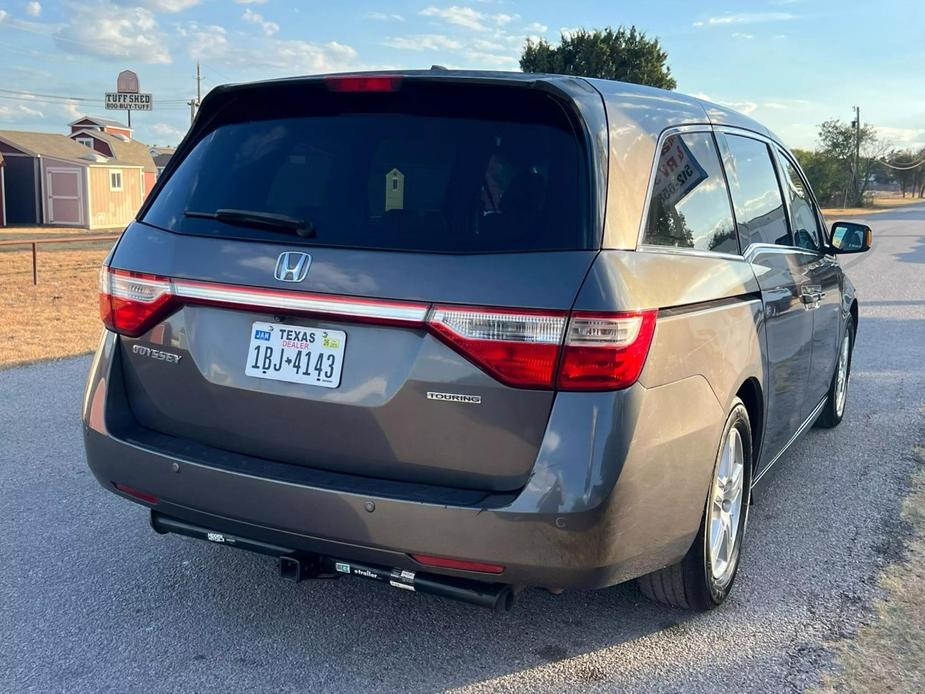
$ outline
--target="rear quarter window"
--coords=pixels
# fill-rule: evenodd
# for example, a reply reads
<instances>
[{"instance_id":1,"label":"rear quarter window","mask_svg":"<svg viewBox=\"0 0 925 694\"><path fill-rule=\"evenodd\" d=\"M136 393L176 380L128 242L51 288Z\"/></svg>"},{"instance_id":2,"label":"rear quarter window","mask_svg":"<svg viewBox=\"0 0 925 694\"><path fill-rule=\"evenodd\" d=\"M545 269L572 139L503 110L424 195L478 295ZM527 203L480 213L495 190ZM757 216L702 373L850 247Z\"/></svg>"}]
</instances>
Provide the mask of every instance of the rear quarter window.
<instances>
[{"instance_id":1,"label":"rear quarter window","mask_svg":"<svg viewBox=\"0 0 925 694\"><path fill-rule=\"evenodd\" d=\"M738 246L728 192L712 135L704 132L669 136L663 142L657 163L647 223L643 241L648 244L730 253L738 253Z\"/></svg>"},{"instance_id":2,"label":"rear quarter window","mask_svg":"<svg viewBox=\"0 0 925 694\"><path fill-rule=\"evenodd\" d=\"M272 239L328 246L433 252L490 252L587 249L599 246L599 233L590 229L589 174L582 136L562 106L547 95L521 89L448 85L408 85L395 94L329 94L319 90L295 100L288 113L277 105L261 108L258 98L222 117L178 166L142 218L146 223L179 233ZM212 212L229 208L284 215L311 222L316 237L304 240L269 229L255 229L184 215L186 211Z\"/></svg>"}]
</instances>

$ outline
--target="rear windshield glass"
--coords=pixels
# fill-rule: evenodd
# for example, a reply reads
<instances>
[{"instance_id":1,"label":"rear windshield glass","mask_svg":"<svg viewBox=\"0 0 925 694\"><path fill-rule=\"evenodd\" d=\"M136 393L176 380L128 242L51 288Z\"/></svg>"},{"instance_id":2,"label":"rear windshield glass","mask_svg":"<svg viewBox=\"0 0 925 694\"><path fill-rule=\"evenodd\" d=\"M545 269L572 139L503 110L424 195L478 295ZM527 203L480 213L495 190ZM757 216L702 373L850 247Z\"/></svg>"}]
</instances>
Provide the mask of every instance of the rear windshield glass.
<instances>
[{"instance_id":1,"label":"rear windshield glass","mask_svg":"<svg viewBox=\"0 0 925 694\"><path fill-rule=\"evenodd\" d=\"M598 240L590 229L586 159L582 141L562 107L546 94L510 88L407 84L396 93L330 94L317 87L284 97L266 95L232 103L176 169L146 213L142 221L171 231L192 234L282 240L323 246L465 253L593 248ZM220 209L281 215L305 222L312 238L305 238L289 230L251 224L207 217Z\"/></svg>"}]
</instances>

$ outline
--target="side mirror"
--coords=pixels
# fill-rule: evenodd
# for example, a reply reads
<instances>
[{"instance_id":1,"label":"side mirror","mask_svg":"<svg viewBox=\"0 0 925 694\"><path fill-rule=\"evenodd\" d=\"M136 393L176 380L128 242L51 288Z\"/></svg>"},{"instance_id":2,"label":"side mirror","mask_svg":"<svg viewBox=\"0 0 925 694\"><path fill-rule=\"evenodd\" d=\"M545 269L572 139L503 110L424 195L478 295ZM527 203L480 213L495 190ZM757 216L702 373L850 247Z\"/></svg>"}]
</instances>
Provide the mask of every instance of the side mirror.
<instances>
[{"instance_id":1,"label":"side mirror","mask_svg":"<svg viewBox=\"0 0 925 694\"><path fill-rule=\"evenodd\" d=\"M830 238L830 247L832 252L839 254L848 254L866 252L872 247L872 230L867 225L849 222L839 221L832 224Z\"/></svg>"}]
</instances>

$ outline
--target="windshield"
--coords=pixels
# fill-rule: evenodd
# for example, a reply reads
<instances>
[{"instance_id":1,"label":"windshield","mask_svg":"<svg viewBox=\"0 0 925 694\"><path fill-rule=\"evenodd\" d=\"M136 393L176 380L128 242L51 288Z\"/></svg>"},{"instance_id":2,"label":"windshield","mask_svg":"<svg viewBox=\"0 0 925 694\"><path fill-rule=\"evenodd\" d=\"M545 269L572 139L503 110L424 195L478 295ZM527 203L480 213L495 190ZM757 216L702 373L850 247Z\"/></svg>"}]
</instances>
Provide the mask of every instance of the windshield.
<instances>
[{"instance_id":1,"label":"windshield","mask_svg":"<svg viewBox=\"0 0 925 694\"><path fill-rule=\"evenodd\" d=\"M582 144L562 108L547 95L514 89L441 85L386 94L342 95L318 94L315 101L294 106L295 115L280 118L277 103L267 118L254 103L241 110L241 119L221 122L199 142L168 180L142 221L174 232L256 238L285 238L289 243L434 252L481 252L592 249L596 240L589 230L587 173ZM229 223L214 215L185 215L187 211L211 213L224 209L274 214L300 220L313 229L312 238L297 238L283 230Z\"/></svg>"}]
</instances>

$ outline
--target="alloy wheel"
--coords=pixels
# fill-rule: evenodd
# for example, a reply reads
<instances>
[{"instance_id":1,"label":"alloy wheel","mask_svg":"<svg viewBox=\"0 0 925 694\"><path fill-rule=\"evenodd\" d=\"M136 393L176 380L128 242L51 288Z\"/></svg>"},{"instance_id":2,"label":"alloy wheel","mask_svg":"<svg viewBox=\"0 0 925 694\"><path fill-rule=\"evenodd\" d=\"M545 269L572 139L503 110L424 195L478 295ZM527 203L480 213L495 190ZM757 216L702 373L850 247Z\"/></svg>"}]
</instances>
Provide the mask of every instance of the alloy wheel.
<instances>
[{"instance_id":1,"label":"alloy wheel","mask_svg":"<svg viewBox=\"0 0 925 694\"><path fill-rule=\"evenodd\" d=\"M722 449L713 482L710 500L710 513L707 540L707 549L710 560L711 578L720 588L728 584L735 572L736 564L737 541L740 528L740 519L743 509L745 466L745 458L742 437L736 426L730 428Z\"/></svg>"}]
</instances>

